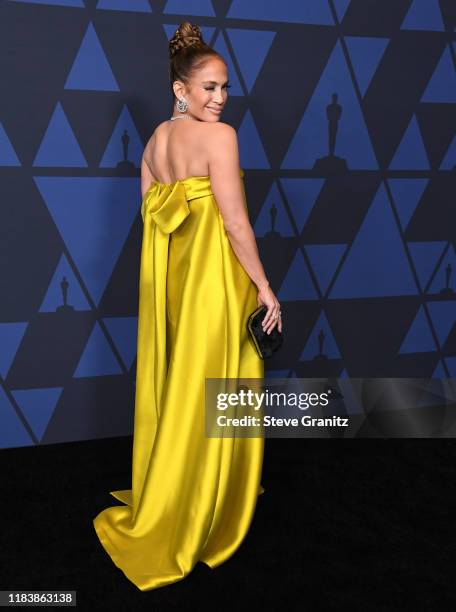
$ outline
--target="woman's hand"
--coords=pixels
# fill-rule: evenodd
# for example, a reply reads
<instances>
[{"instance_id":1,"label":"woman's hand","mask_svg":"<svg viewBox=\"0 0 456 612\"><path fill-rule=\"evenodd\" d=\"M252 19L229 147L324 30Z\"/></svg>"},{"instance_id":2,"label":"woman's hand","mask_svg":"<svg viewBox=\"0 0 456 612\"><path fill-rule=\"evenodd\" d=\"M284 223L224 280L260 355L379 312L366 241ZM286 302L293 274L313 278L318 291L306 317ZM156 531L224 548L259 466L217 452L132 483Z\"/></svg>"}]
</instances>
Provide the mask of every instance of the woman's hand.
<instances>
[{"instance_id":1,"label":"woman's hand","mask_svg":"<svg viewBox=\"0 0 456 612\"><path fill-rule=\"evenodd\" d=\"M266 333L270 334L273 328L277 325L279 332L282 332L282 321L280 312L280 304L269 285L260 288L258 293L257 300L258 306L263 305L267 306L267 311L263 319L262 324L263 329Z\"/></svg>"}]
</instances>

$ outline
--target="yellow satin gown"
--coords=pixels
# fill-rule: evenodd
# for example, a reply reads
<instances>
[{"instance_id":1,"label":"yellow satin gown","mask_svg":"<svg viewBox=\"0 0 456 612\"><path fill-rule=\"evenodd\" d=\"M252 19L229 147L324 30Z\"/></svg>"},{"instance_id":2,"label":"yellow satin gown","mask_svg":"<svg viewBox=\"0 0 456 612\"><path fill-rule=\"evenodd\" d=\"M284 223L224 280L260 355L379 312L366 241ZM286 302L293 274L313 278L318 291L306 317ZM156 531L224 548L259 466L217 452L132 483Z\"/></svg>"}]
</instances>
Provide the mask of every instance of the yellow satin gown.
<instances>
[{"instance_id":1,"label":"yellow satin gown","mask_svg":"<svg viewBox=\"0 0 456 612\"><path fill-rule=\"evenodd\" d=\"M140 277L136 385L131 490L114 491L110 494L125 504L109 507L98 514L93 522L99 540L113 561L140 590L146 591L184 579L199 560L213 568L223 563L237 550L247 533L253 517L258 496L265 491L260 482L265 438L205 437L205 378L264 378L264 366L246 329L247 316L257 307L257 289L238 260L228 239L208 176L194 176L168 184L154 182L144 196L141 207L143 230ZM245 187L242 182L246 210Z\"/></svg>"}]
</instances>

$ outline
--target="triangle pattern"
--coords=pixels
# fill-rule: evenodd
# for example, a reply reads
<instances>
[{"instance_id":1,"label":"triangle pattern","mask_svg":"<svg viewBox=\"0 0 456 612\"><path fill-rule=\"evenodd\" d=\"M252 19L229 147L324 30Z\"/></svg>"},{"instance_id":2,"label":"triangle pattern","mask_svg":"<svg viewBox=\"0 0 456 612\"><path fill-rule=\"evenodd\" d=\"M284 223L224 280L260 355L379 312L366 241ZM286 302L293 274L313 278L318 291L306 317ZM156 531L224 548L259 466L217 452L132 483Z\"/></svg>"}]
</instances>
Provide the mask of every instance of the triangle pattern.
<instances>
[{"instance_id":1,"label":"triangle pattern","mask_svg":"<svg viewBox=\"0 0 456 612\"><path fill-rule=\"evenodd\" d=\"M9 369L28 326L28 322L7 322L3 323L0 323L0 344L1 348L0 355L0 374L4 380L7 376Z\"/></svg>"},{"instance_id":2,"label":"triangle pattern","mask_svg":"<svg viewBox=\"0 0 456 612\"><path fill-rule=\"evenodd\" d=\"M388 182L398 213L400 220L401 226L405 231L420 201L429 180L425 178L403 178L393 179L389 178Z\"/></svg>"},{"instance_id":3,"label":"triangle pattern","mask_svg":"<svg viewBox=\"0 0 456 612\"><path fill-rule=\"evenodd\" d=\"M252 116L250 110L247 110L238 131L238 135L240 152L240 164L242 168L257 169L269 169L270 165L268 161L260 138L258 133Z\"/></svg>"},{"instance_id":4,"label":"triangle pattern","mask_svg":"<svg viewBox=\"0 0 456 612\"><path fill-rule=\"evenodd\" d=\"M21 166L21 164L1 122L0 123L0 166Z\"/></svg>"},{"instance_id":5,"label":"triangle pattern","mask_svg":"<svg viewBox=\"0 0 456 612\"><path fill-rule=\"evenodd\" d=\"M324 312L322 311L309 337L300 357L300 360L310 361L321 354L331 359L336 359L340 358L340 353L332 331ZM323 347L320 354L320 337L322 337Z\"/></svg>"},{"instance_id":6,"label":"triangle pattern","mask_svg":"<svg viewBox=\"0 0 456 612\"><path fill-rule=\"evenodd\" d=\"M198 16L204 16L215 17L215 15L211 1L212 0L167 0L166 4L163 10L163 13L174 14Z\"/></svg>"},{"instance_id":7,"label":"triangle pattern","mask_svg":"<svg viewBox=\"0 0 456 612\"><path fill-rule=\"evenodd\" d=\"M88 165L66 116L60 103L58 102L47 128L46 132L41 142L40 147L34 161L34 166L47 167L87 167Z\"/></svg>"},{"instance_id":8,"label":"triangle pattern","mask_svg":"<svg viewBox=\"0 0 456 612\"><path fill-rule=\"evenodd\" d=\"M340 42L337 42L308 105L282 164L283 169L313 168L316 159L329 156L328 140L329 124L326 113L331 102L333 93L337 93L337 102L341 107L341 116L338 122L335 155L345 159L350 169L377 169L378 166L361 109L353 87L351 78L343 54Z\"/></svg>"},{"instance_id":9,"label":"triangle pattern","mask_svg":"<svg viewBox=\"0 0 456 612\"><path fill-rule=\"evenodd\" d=\"M137 178L122 177L48 177L43 176L34 178L41 195L93 299L98 305L140 207L140 198Z\"/></svg>"},{"instance_id":10,"label":"triangle pattern","mask_svg":"<svg viewBox=\"0 0 456 612\"><path fill-rule=\"evenodd\" d=\"M389 38L376 38L364 37L346 36L345 40L361 94L363 97L366 92L381 60L389 42Z\"/></svg>"},{"instance_id":11,"label":"triangle pattern","mask_svg":"<svg viewBox=\"0 0 456 612\"><path fill-rule=\"evenodd\" d=\"M287 179L281 178L280 182L285 192L288 203L299 231L301 233L310 214L316 202L326 179L318 178L307 178Z\"/></svg>"},{"instance_id":12,"label":"triangle pattern","mask_svg":"<svg viewBox=\"0 0 456 612\"><path fill-rule=\"evenodd\" d=\"M428 306L432 322L436 331L441 348L445 343L447 338L456 320L456 302L451 300L446 301L439 301L429 302Z\"/></svg>"},{"instance_id":13,"label":"triangle pattern","mask_svg":"<svg viewBox=\"0 0 456 612\"><path fill-rule=\"evenodd\" d=\"M448 45L444 51L431 78L421 99L421 102L444 103L456 103L456 71L450 53Z\"/></svg>"},{"instance_id":14,"label":"triangle pattern","mask_svg":"<svg viewBox=\"0 0 456 612\"><path fill-rule=\"evenodd\" d=\"M61 395L63 388L60 387L56 388L32 389L11 391L29 424L40 442L54 413L56 405Z\"/></svg>"},{"instance_id":15,"label":"triangle pattern","mask_svg":"<svg viewBox=\"0 0 456 612\"><path fill-rule=\"evenodd\" d=\"M455 135L445 155L440 168L446 170L451 170L456 168L456 135Z\"/></svg>"},{"instance_id":16,"label":"triangle pattern","mask_svg":"<svg viewBox=\"0 0 456 612\"><path fill-rule=\"evenodd\" d=\"M38 4L56 6L63 6L79 8L85 8L84 4L83 4L82 0L8 0L10 1L20 3L34 4Z\"/></svg>"},{"instance_id":17,"label":"triangle pattern","mask_svg":"<svg viewBox=\"0 0 456 612\"><path fill-rule=\"evenodd\" d=\"M278 292L278 299L286 301L303 300L312 300L319 299L301 251L297 249L296 253Z\"/></svg>"},{"instance_id":18,"label":"triangle pattern","mask_svg":"<svg viewBox=\"0 0 456 612\"><path fill-rule=\"evenodd\" d=\"M450 377L455 378L456 378L456 357L445 357L445 361L447 365L448 369L450 373Z\"/></svg>"},{"instance_id":19,"label":"triangle pattern","mask_svg":"<svg viewBox=\"0 0 456 612\"><path fill-rule=\"evenodd\" d=\"M447 290L447 277L448 279L448 286L454 293L456 298L456 283L455 279L456 275L456 255L454 247L451 246L443 258L440 264L436 274L430 287L427 293L434 294L445 293ZM455 304L455 311L456 309L456 302Z\"/></svg>"},{"instance_id":20,"label":"triangle pattern","mask_svg":"<svg viewBox=\"0 0 456 612\"><path fill-rule=\"evenodd\" d=\"M453 404L454 400L454 392L451 390L449 385L437 385L429 379L425 385L422 395L415 404L415 408L424 407L440 407L444 405L448 406ZM440 361L443 374L440 378L447 378L446 374L443 371L443 364L441 359Z\"/></svg>"},{"instance_id":21,"label":"triangle pattern","mask_svg":"<svg viewBox=\"0 0 456 612\"><path fill-rule=\"evenodd\" d=\"M119 364L114 355L98 322L95 322L93 329L79 362L73 375L75 378L84 377L91 377L122 374L122 371Z\"/></svg>"},{"instance_id":22,"label":"triangle pattern","mask_svg":"<svg viewBox=\"0 0 456 612\"><path fill-rule=\"evenodd\" d=\"M39 312L55 312L64 307L64 291L66 294L66 299L67 307L73 310L87 311L92 309L66 257L62 254L40 308Z\"/></svg>"},{"instance_id":23,"label":"triangle pattern","mask_svg":"<svg viewBox=\"0 0 456 612\"><path fill-rule=\"evenodd\" d=\"M313 245L306 245L305 249L308 255L314 272L318 281L321 293L325 294L328 287L332 279L344 253L347 249L347 245L341 244L317 244Z\"/></svg>"},{"instance_id":24,"label":"triangle pattern","mask_svg":"<svg viewBox=\"0 0 456 612\"><path fill-rule=\"evenodd\" d=\"M413 116L389 166L393 170L399 169L420 170L425 170L429 169L429 163L423 142L421 133L415 116Z\"/></svg>"},{"instance_id":25,"label":"triangle pattern","mask_svg":"<svg viewBox=\"0 0 456 612\"><path fill-rule=\"evenodd\" d=\"M343 266L330 293L331 298L377 297L407 295L413 295L418 292L409 266L399 232L389 205L383 184L381 184L374 199L358 232Z\"/></svg>"},{"instance_id":26,"label":"triangle pattern","mask_svg":"<svg viewBox=\"0 0 456 612\"><path fill-rule=\"evenodd\" d=\"M111 136L100 163L100 167L109 167L114 168L126 162L132 164L136 167L140 167L144 146L136 128L128 108L124 106ZM128 159L124 159L124 151L123 142L125 138L128 138L128 145L126 148L126 152Z\"/></svg>"},{"instance_id":27,"label":"triangle pattern","mask_svg":"<svg viewBox=\"0 0 456 612\"><path fill-rule=\"evenodd\" d=\"M120 90L108 61L99 40L92 23L89 24L76 57L65 84L65 89L78 90L109 91L120 91Z\"/></svg>"},{"instance_id":28,"label":"triangle pattern","mask_svg":"<svg viewBox=\"0 0 456 612\"><path fill-rule=\"evenodd\" d=\"M444 345L449 334L452 329L456 319L456 313L455 302L451 300L443 302L429 302L428 306L432 321L436 331L440 346Z\"/></svg>"},{"instance_id":29,"label":"triangle pattern","mask_svg":"<svg viewBox=\"0 0 456 612\"><path fill-rule=\"evenodd\" d=\"M247 87L248 93L252 90L259 72L265 60L276 34L275 32L263 30L231 29L226 29L245 83ZM251 53L252 48L255 48L255 53Z\"/></svg>"},{"instance_id":30,"label":"triangle pattern","mask_svg":"<svg viewBox=\"0 0 456 612\"><path fill-rule=\"evenodd\" d=\"M278 190L276 182L274 182L264 202L254 225L255 236L264 237L267 233L272 231L272 219L274 219L274 231L285 237L290 237L295 235L294 231L280 194Z\"/></svg>"},{"instance_id":31,"label":"triangle pattern","mask_svg":"<svg viewBox=\"0 0 456 612\"><path fill-rule=\"evenodd\" d=\"M411 30L444 31L444 26L441 14L439 7L438 0L413 0L401 26L401 29Z\"/></svg>"},{"instance_id":32,"label":"triangle pattern","mask_svg":"<svg viewBox=\"0 0 456 612\"><path fill-rule=\"evenodd\" d=\"M364 409L358 398L357 393L356 394L353 387L353 383L347 372L346 367L338 377L338 386L340 391L343 396L343 400L346 411L348 415L355 414L364 414Z\"/></svg>"},{"instance_id":33,"label":"triangle pattern","mask_svg":"<svg viewBox=\"0 0 456 612\"><path fill-rule=\"evenodd\" d=\"M149 4L148 0L99 0L96 8L102 10L130 11L133 12L146 12L144 13L152 12Z\"/></svg>"},{"instance_id":34,"label":"triangle pattern","mask_svg":"<svg viewBox=\"0 0 456 612\"><path fill-rule=\"evenodd\" d=\"M447 378L447 373L446 375L445 369L443 365L442 360L439 360L434 371L432 375L432 378Z\"/></svg>"},{"instance_id":35,"label":"triangle pattern","mask_svg":"<svg viewBox=\"0 0 456 612\"><path fill-rule=\"evenodd\" d=\"M321 2L321 0L307 0L303 1L289 0L281 0L281 3L274 0L250 0L247 2L244 0L233 0L230 9L227 14L227 18L251 19L257 21L262 20L276 22L300 23L322 25L335 25L327 2Z\"/></svg>"},{"instance_id":36,"label":"triangle pattern","mask_svg":"<svg viewBox=\"0 0 456 612\"><path fill-rule=\"evenodd\" d=\"M409 353L433 352L437 349L427 320L422 305L418 311L413 322L410 327L405 338L402 343L398 353L402 354Z\"/></svg>"},{"instance_id":37,"label":"triangle pattern","mask_svg":"<svg viewBox=\"0 0 456 612\"><path fill-rule=\"evenodd\" d=\"M33 441L11 404L2 386L0 386L0 449L27 446L35 445Z\"/></svg>"},{"instance_id":38,"label":"triangle pattern","mask_svg":"<svg viewBox=\"0 0 456 612\"><path fill-rule=\"evenodd\" d=\"M333 0L338 20L341 22L343 21L346 11L349 5L351 0Z\"/></svg>"},{"instance_id":39,"label":"triangle pattern","mask_svg":"<svg viewBox=\"0 0 456 612\"><path fill-rule=\"evenodd\" d=\"M128 369L130 369L136 356L137 348L138 316L132 317L118 317L104 318L103 321L106 325L113 340L122 358Z\"/></svg>"},{"instance_id":40,"label":"triangle pattern","mask_svg":"<svg viewBox=\"0 0 456 612\"><path fill-rule=\"evenodd\" d=\"M412 242L408 243L411 256L418 276L422 291L425 291L427 284L446 245L446 242L442 241L436 241L434 242Z\"/></svg>"}]
</instances>

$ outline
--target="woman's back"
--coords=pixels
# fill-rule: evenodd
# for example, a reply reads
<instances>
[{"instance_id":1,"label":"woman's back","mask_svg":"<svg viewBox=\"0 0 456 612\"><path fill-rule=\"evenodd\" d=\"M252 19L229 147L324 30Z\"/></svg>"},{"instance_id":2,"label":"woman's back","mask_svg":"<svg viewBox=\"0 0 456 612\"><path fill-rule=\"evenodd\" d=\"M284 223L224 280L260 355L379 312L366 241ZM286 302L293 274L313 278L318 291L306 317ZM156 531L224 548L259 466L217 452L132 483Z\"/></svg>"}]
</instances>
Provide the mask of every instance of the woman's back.
<instances>
[{"instance_id":1,"label":"woman's back","mask_svg":"<svg viewBox=\"0 0 456 612\"><path fill-rule=\"evenodd\" d=\"M151 174L151 182L156 180L164 184L169 184L193 176L209 176L209 155L212 142L217 136L217 129L220 124L196 121L191 121L184 119L173 120L169 120L159 124L146 145L143 157Z\"/></svg>"}]
</instances>

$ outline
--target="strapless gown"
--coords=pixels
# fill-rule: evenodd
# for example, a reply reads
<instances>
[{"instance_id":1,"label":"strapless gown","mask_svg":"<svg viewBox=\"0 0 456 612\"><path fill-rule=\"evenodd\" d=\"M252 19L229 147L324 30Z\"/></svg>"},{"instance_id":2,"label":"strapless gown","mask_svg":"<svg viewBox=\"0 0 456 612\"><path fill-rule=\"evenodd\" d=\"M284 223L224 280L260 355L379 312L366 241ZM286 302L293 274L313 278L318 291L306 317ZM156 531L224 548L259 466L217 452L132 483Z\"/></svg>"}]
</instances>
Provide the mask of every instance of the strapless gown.
<instances>
[{"instance_id":1,"label":"strapless gown","mask_svg":"<svg viewBox=\"0 0 456 612\"><path fill-rule=\"evenodd\" d=\"M146 591L184 579L199 560L214 569L234 554L245 537L253 518L258 497L264 490L260 482L263 462L264 437L205 437L205 378L264 378L264 366L246 329L247 316L257 307L257 289L238 260L229 242L208 176L193 176L170 184L154 182L144 196L141 207L143 226L140 275L136 382L131 489L110 492L114 497L125 504L108 507L96 516L93 523L100 542L113 561L140 590ZM248 210L243 181L244 204Z\"/></svg>"}]
</instances>

